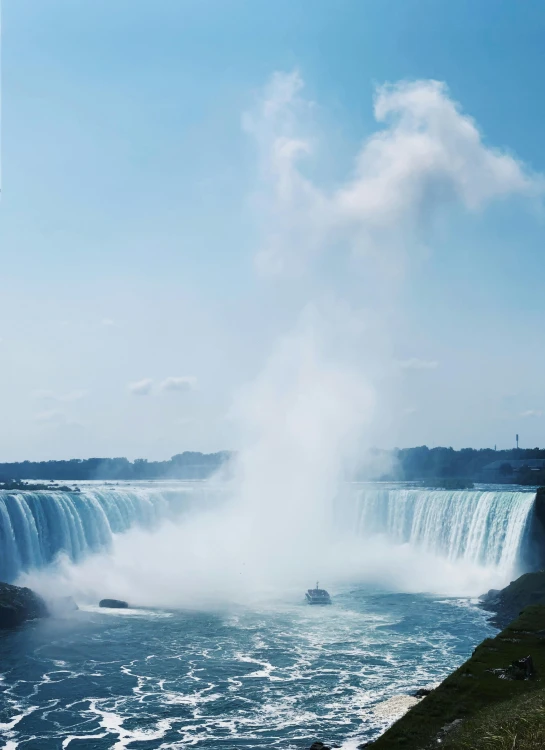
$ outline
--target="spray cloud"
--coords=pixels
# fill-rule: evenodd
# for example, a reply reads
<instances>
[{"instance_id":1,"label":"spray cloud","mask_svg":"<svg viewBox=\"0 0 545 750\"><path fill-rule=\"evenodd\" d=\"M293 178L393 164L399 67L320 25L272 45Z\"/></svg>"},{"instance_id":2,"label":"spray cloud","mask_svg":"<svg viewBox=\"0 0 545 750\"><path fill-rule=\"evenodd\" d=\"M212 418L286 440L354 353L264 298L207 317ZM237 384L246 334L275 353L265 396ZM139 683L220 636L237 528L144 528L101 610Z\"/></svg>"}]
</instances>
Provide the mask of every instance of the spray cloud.
<instances>
[{"instance_id":1,"label":"spray cloud","mask_svg":"<svg viewBox=\"0 0 545 750\"><path fill-rule=\"evenodd\" d=\"M321 576L329 580L363 576L383 564L387 582L406 586L434 587L429 562L405 549L392 565L392 552L369 545L363 550L350 549L332 532L332 503L357 451L372 444L388 356L383 328L378 335L375 321L381 318L380 306L371 317L343 286L343 274L332 274L330 283L313 283L325 257L335 268L354 262L368 288L386 289L393 272L398 273L435 219L454 205L476 212L495 199L539 195L543 182L509 154L486 147L475 124L450 97L445 85L436 81L402 82L377 88L373 110L380 128L362 144L349 177L330 191L307 176L304 162L314 156L316 140L307 134L316 108L302 96L303 79L296 73L275 73L253 110L242 123L257 145L259 169L257 201L263 228L263 242L256 255L256 267L267 283L282 284L285 278L302 280L301 312L291 331L279 340L260 376L236 396L231 414L242 446L229 487L229 501L212 513L201 513L180 525L168 524L152 535L136 530L119 538L111 556L91 559L79 566L62 564L55 575L62 575L66 586L76 592L122 596L144 604L185 604L221 594L227 598L299 586ZM400 573L412 565L411 585ZM46 579L42 575L33 584L44 589ZM453 571L441 570L442 580Z\"/></svg>"}]
</instances>

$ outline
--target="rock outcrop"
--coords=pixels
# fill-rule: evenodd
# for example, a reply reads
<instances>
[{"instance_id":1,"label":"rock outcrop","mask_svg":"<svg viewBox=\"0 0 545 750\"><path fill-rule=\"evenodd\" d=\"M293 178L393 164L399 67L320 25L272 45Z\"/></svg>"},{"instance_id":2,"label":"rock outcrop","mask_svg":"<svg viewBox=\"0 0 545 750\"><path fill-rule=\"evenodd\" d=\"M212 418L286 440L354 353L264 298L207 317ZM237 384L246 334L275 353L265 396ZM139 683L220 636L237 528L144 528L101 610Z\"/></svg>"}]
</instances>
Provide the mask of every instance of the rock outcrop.
<instances>
[{"instance_id":1,"label":"rock outcrop","mask_svg":"<svg viewBox=\"0 0 545 750\"><path fill-rule=\"evenodd\" d=\"M518 617L520 613L525 607L536 604L545 604L545 570L532 573L528 573L513 581L503 590L491 590L480 598L480 607L492 613L491 623L501 629Z\"/></svg>"},{"instance_id":2,"label":"rock outcrop","mask_svg":"<svg viewBox=\"0 0 545 750\"><path fill-rule=\"evenodd\" d=\"M47 607L44 601L34 592L30 589L25 587L20 587L5 583L0 583L0 629L8 629L17 627L27 621L45 617L49 615Z\"/></svg>"},{"instance_id":3,"label":"rock outcrop","mask_svg":"<svg viewBox=\"0 0 545 750\"><path fill-rule=\"evenodd\" d=\"M99 607L104 608L108 608L125 609L129 606L127 602L122 600L112 599L104 599L99 602Z\"/></svg>"},{"instance_id":4,"label":"rock outcrop","mask_svg":"<svg viewBox=\"0 0 545 750\"><path fill-rule=\"evenodd\" d=\"M545 569L545 487L540 487L537 489L532 511L529 517L529 525L525 535L524 542L520 551L521 561L525 570L536 571Z\"/></svg>"},{"instance_id":5,"label":"rock outcrop","mask_svg":"<svg viewBox=\"0 0 545 750\"><path fill-rule=\"evenodd\" d=\"M433 688L421 688L416 691L411 695L416 698L420 698L418 699L425 697L431 693L432 691L433 693Z\"/></svg>"}]
</instances>

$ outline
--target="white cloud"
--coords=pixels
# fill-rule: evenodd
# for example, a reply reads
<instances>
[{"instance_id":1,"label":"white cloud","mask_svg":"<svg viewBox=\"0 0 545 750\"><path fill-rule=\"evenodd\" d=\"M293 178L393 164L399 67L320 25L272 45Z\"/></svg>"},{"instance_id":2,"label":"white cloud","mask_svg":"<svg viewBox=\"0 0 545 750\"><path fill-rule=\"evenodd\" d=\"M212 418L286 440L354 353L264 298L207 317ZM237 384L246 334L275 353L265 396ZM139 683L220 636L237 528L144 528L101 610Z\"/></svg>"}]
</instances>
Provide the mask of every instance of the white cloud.
<instances>
[{"instance_id":1,"label":"white cloud","mask_svg":"<svg viewBox=\"0 0 545 750\"><path fill-rule=\"evenodd\" d=\"M86 397L88 392L85 390L76 390L63 394L55 394L54 392L47 390L36 390L31 395L33 399L38 400L49 401L61 403L69 403L79 401Z\"/></svg>"},{"instance_id":2,"label":"white cloud","mask_svg":"<svg viewBox=\"0 0 545 750\"><path fill-rule=\"evenodd\" d=\"M48 426L56 430L75 430L79 431L85 427L81 422L71 419L63 412L59 410L51 409L53 410L45 410L34 415L35 421L47 428Z\"/></svg>"},{"instance_id":3,"label":"white cloud","mask_svg":"<svg viewBox=\"0 0 545 750\"><path fill-rule=\"evenodd\" d=\"M429 370L436 369L439 365L438 361L432 360L424 360L417 358L412 358L398 362L399 368L406 370Z\"/></svg>"},{"instance_id":4,"label":"white cloud","mask_svg":"<svg viewBox=\"0 0 545 750\"><path fill-rule=\"evenodd\" d=\"M190 376L168 377L160 383L159 387L162 391L173 392L186 392L195 389L197 384L197 378ZM145 378L141 380L129 383L128 388L132 394L140 396L146 396L151 394L153 383L152 379Z\"/></svg>"},{"instance_id":5,"label":"white cloud","mask_svg":"<svg viewBox=\"0 0 545 750\"><path fill-rule=\"evenodd\" d=\"M63 412L56 410L47 410L40 412L35 415L35 421L42 423L57 423L64 422L66 418Z\"/></svg>"},{"instance_id":6,"label":"white cloud","mask_svg":"<svg viewBox=\"0 0 545 750\"><path fill-rule=\"evenodd\" d=\"M164 391L185 392L196 389L197 379L192 376L185 376L183 377L168 377L161 383L160 388Z\"/></svg>"},{"instance_id":7,"label":"white cloud","mask_svg":"<svg viewBox=\"0 0 545 750\"><path fill-rule=\"evenodd\" d=\"M76 390L68 393L61 397L61 400L65 402L73 402L81 400L87 396L88 392L85 390Z\"/></svg>"},{"instance_id":8,"label":"white cloud","mask_svg":"<svg viewBox=\"0 0 545 750\"><path fill-rule=\"evenodd\" d=\"M56 400L55 394L52 391L40 389L32 392L30 397L36 400Z\"/></svg>"},{"instance_id":9,"label":"white cloud","mask_svg":"<svg viewBox=\"0 0 545 750\"><path fill-rule=\"evenodd\" d=\"M526 410L521 413L520 416L524 418L530 418L534 417L538 418L543 416L543 411L539 410Z\"/></svg>"},{"instance_id":10,"label":"white cloud","mask_svg":"<svg viewBox=\"0 0 545 750\"><path fill-rule=\"evenodd\" d=\"M134 395L142 396L149 395L151 391L153 383L152 379L145 378L141 380L134 382L128 384L128 388L130 392Z\"/></svg>"},{"instance_id":11,"label":"white cloud","mask_svg":"<svg viewBox=\"0 0 545 750\"><path fill-rule=\"evenodd\" d=\"M364 142L358 154L350 177L329 192L319 187L300 170L300 162L314 153L313 140L303 134L313 105L302 98L303 79L297 72L289 74L276 73L271 79L255 112L244 117L243 126L256 140L261 156L262 197L269 237L257 257L258 269L272 273L302 270L309 258L327 247L336 251L344 247L356 254L383 254L389 250L403 247L448 204L460 204L470 211L480 210L493 200L518 195L533 197L540 195L544 188L543 178L532 174L522 163L509 154L486 146L475 123L450 96L446 84L433 80L407 81L377 87L374 104L375 119L382 127Z\"/></svg>"},{"instance_id":12,"label":"white cloud","mask_svg":"<svg viewBox=\"0 0 545 750\"><path fill-rule=\"evenodd\" d=\"M107 318L106 318L101 321L101 324L106 327L112 327L116 325L115 321L111 319Z\"/></svg>"}]
</instances>

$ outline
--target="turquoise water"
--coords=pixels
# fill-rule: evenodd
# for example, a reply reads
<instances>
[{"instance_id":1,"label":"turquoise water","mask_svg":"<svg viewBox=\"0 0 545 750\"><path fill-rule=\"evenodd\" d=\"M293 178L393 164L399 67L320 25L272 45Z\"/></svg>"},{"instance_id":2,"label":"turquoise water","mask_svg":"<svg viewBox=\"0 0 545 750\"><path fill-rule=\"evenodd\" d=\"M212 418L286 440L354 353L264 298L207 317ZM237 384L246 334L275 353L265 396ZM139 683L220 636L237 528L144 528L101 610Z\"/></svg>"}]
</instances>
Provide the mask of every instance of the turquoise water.
<instances>
[{"instance_id":1,"label":"turquoise water","mask_svg":"<svg viewBox=\"0 0 545 750\"><path fill-rule=\"evenodd\" d=\"M315 739L338 743L347 748L377 735L395 717L373 709L387 699L439 681L468 657L476 644L493 632L482 613L468 600L370 590L356 585L341 591L332 590L334 605L326 608L309 607L297 600L263 602L256 606L213 612L153 610L106 611L91 607L72 613L66 618L32 623L15 632L0 634L0 733L6 750L102 749L201 748L213 749L258 748L308 748Z\"/></svg>"},{"instance_id":2,"label":"turquoise water","mask_svg":"<svg viewBox=\"0 0 545 750\"><path fill-rule=\"evenodd\" d=\"M376 736L397 717L392 700L439 681L463 662L481 640L494 632L473 600L400 592L428 590L473 593L510 581L521 567L521 554L533 512L534 492L519 492L505 487L449 492L402 486L347 485L331 505L331 524L306 528L319 514L291 511L292 494L272 505L259 493L245 506L230 498L225 486L185 482L168 483L82 484L80 492L0 492L0 578L27 583L48 597L73 594L82 608L66 617L31 623L16 632L0 633L0 744L1 750L78 750L184 748L235 750L250 748L307 749L316 738L349 750ZM304 603L304 590L321 575L334 600L331 608L310 607ZM166 608L107 611L84 605L104 596L120 597L149 607L152 602Z\"/></svg>"}]
</instances>

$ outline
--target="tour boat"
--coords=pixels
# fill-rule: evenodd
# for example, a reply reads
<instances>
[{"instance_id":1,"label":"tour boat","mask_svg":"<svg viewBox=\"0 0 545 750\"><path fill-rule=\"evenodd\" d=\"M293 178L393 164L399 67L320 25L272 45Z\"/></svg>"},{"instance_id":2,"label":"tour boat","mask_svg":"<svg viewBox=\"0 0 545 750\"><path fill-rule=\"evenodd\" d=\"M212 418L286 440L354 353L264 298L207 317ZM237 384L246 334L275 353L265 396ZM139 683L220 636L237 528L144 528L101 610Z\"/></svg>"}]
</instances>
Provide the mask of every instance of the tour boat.
<instances>
[{"instance_id":1,"label":"tour boat","mask_svg":"<svg viewBox=\"0 0 545 750\"><path fill-rule=\"evenodd\" d=\"M305 595L308 604L315 605L331 605L331 598L328 592L324 589L319 589L319 583L317 583L316 588L308 590Z\"/></svg>"}]
</instances>

